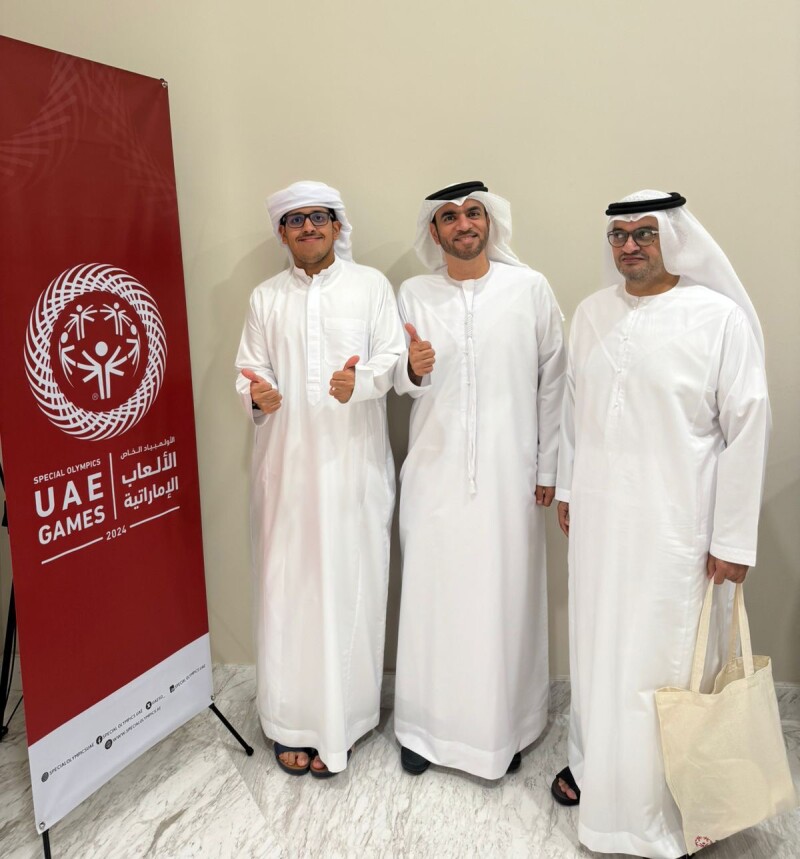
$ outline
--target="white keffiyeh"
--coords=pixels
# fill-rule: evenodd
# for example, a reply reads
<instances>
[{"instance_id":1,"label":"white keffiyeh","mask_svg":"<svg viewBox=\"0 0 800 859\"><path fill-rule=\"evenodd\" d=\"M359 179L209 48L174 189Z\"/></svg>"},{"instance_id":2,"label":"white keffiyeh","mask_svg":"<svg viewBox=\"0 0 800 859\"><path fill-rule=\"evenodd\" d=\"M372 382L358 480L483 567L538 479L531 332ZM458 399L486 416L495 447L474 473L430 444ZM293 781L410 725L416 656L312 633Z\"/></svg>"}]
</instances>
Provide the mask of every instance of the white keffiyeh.
<instances>
[{"instance_id":1,"label":"white keffiyeh","mask_svg":"<svg viewBox=\"0 0 800 859\"><path fill-rule=\"evenodd\" d=\"M436 244L430 233L429 227L434 215L442 206L452 203L461 206L468 199L476 200L484 205L489 216L489 238L486 250L489 259L517 266L525 266L510 248L512 230L511 211L510 203L502 197L487 191L474 191L463 197L450 200L424 200L418 217L417 230L414 246L418 257L431 272L446 266L444 254L440 246Z\"/></svg>"},{"instance_id":2,"label":"white keffiyeh","mask_svg":"<svg viewBox=\"0 0 800 859\"><path fill-rule=\"evenodd\" d=\"M351 226L346 215L343 202L339 191L321 182L305 180L294 183L285 189L275 192L267 198L266 205L275 235L281 241L279 227L282 216L296 209L317 205L323 208L334 210L341 227L339 234L334 243L334 253L337 258L352 260Z\"/></svg>"}]
</instances>

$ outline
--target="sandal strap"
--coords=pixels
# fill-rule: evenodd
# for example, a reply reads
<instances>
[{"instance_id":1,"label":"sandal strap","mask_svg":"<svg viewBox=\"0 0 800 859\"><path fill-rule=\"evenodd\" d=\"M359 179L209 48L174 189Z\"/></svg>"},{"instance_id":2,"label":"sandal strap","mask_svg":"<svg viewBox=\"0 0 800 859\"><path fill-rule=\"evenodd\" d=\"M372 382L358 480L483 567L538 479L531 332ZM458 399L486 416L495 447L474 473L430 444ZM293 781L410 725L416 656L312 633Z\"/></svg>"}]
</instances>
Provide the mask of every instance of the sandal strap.
<instances>
[{"instance_id":1,"label":"sandal strap","mask_svg":"<svg viewBox=\"0 0 800 859\"><path fill-rule=\"evenodd\" d=\"M274 746L275 754L278 755L286 753L304 753L310 756L316 751L309 747L296 747L286 746L274 740Z\"/></svg>"}]
</instances>

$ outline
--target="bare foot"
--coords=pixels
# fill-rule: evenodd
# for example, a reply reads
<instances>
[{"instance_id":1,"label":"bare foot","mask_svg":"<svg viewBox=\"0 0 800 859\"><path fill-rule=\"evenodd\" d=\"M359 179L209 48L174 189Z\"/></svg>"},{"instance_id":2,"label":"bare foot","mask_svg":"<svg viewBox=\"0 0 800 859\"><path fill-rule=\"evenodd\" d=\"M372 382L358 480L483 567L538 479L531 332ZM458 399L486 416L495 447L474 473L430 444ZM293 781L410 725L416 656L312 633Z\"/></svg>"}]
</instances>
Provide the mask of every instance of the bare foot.
<instances>
[{"instance_id":1,"label":"bare foot","mask_svg":"<svg viewBox=\"0 0 800 859\"><path fill-rule=\"evenodd\" d=\"M292 768L304 768L308 766L309 762L309 756L304 752L297 752L292 751L288 752L285 752L279 755L279 758L283 763Z\"/></svg>"},{"instance_id":2,"label":"bare foot","mask_svg":"<svg viewBox=\"0 0 800 859\"><path fill-rule=\"evenodd\" d=\"M558 785L560 789L568 798L572 800L576 800L577 796L575 792L563 779L559 778L558 781Z\"/></svg>"}]
</instances>

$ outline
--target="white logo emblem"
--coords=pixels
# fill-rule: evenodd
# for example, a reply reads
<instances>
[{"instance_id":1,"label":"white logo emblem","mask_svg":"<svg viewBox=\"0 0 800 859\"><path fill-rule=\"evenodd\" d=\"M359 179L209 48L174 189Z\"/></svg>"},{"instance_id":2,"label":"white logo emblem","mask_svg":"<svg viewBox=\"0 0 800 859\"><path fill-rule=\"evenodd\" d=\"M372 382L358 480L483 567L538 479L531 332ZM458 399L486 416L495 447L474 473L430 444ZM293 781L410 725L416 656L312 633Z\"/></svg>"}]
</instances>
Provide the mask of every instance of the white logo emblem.
<instances>
[{"instance_id":1,"label":"white logo emblem","mask_svg":"<svg viewBox=\"0 0 800 859\"><path fill-rule=\"evenodd\" d=\"M134 278L122 269L102 264L74 266L57 277L40 296L30 318L26 336L25 359L28 382L41 410L53 424L66 433L87 440L107 439L125 433L145 415L154 402L163 381L167 350L164 328L157 306L149 292Z\"/></svg>"}]
</instances>

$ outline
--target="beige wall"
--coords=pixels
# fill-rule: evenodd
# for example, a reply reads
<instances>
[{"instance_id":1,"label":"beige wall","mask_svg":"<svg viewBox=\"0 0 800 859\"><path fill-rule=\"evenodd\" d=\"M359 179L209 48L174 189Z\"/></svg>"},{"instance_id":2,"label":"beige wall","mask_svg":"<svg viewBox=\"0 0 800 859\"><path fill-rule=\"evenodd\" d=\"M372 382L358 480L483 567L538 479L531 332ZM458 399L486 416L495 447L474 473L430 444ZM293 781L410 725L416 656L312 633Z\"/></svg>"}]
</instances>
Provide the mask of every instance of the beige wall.
<instances>
[{"instance_id":1,"label":"beige wall","mask_svg":"<svg viewBox=\"0 0 800 859\"><path fill-rule=\"evenodd\" d=\"M181 218L198 434L210 619L215 658L225 661L251 661L246 504L248 429L232 392L233 362L249 291L285 260L270 234L262 202L267 193L299 178L320 178L342 189L353 224L356 258L384 270L396 286L420 268L410 248L420 197L449 182L479 177L513 203L516 251L550 278L568 320L579 300L598 287L604 204L642 186L680 191L730 256L759 311L765 332L775 422L762 520L759 565L747 587L757 648L773 655L777 678L800 682L800 592L798 332L800 145L800 5L794 0L673 0L669 2L513 0L450 0L271 2L267 0L70 0L0 0L0 30L7 35L169 81ZM565 542L549 522L552 670L567 674ZM386 665L394 664L399 575L394 559ZM389 402L398 459L403 451L408 405L395 399Z\"/></svg>"}]
</instances>

